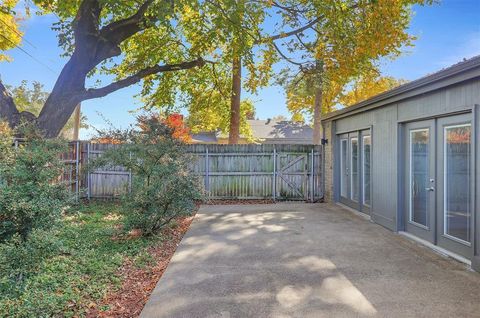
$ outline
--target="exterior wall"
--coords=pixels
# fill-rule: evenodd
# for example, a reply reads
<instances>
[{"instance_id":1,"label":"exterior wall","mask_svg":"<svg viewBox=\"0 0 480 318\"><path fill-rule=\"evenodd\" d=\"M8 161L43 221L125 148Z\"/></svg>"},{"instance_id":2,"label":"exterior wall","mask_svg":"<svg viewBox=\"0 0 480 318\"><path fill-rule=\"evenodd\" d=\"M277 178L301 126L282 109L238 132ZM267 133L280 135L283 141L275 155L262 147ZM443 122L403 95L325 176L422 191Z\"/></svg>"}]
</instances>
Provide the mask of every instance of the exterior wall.
<instances>
[{"instance_id":1,"label":"exterior wall","mask_svg":"<svg viewBox=\"0 0 480 318\"><path fill-rule=\"evenodd\" d=\"M335 159L336 135L344 133L372 128L372 207L371 212L372 220L394 231L398 230L398 223L397 216L403 203L399 201L399 184L402 171L398 169L399 159L402 155L399 145L399 127L401 122L425 119L451 113L470 111L475 104L480 104L480 79L472 80L413 97L370 110L323 122L325 137L329 140L329 144L325 147L325 200L330 201L335 201L337 193L336 188L338 178L334 177L338 168L335 164L340 161ZM480 186L477 182L477 189Z\"/></svg>"},{"instance_id":2,"label":"exterior wall","mask_svg":"<svg viewBox=\"0 0 480 318\"><path fill-rule=\"evenodd\" d=\"M360 112L347 113L335 118L324 120L322 124L325 138L330 142L325 146L325 200L331 202L339 201L339 177L340 171L339 162L338 140L337 135L345 133L371 129L372 143L372 162L371 179L372 185L370 218L375 222L393 231L402 230L403 205L404 164L405 160L403 150L403 123L442 116L446 116L473 111L472 115L473 127L473 145L474 161L473 170L474 180L473 233L474 237L473 242L472 268L480 272L480 77L428 92L423 91L404 99L399 98L395 101L380 107Z\"/></svg>"},{"instance_id":3,"label":"exterior wall","mask_svg":"<svg viewBox=\"0 0 480 318\"><path fill-rule=\"evenodd\" d=\"M332 133L332 122L330 121L323 124L323 138L328 140L328 143L324 147L324 157L325 155L324 164L324 202L334 202L334 171L333 167L334 153L334 136Z\"/></svg>"}]
</instances>

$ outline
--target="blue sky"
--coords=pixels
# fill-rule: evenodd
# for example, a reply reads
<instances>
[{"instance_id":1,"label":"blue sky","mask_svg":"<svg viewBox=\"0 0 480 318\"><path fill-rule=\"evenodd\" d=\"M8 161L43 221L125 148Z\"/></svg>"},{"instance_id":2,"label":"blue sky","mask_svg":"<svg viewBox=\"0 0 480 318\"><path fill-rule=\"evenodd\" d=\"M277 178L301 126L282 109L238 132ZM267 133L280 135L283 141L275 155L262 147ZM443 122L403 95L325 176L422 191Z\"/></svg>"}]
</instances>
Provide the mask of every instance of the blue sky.
<instances>
[{"instance_id":1,"label":"blue sky","mask_svg":"<svg viewBox=\"0 0 480 318\"><path fill-rule=\"evenodd\" d=\"M381 69L383 74L409 80L415 79L456 63L462 60L480 54L480 0L444 0L432 6L417 6L413 8L414 13L409 32L418 37L414 47L407 48L405 53L399 58L393 61L383 61ZM0 63L0 75L3 82L9 85L17 85L23 80L38 81L44 84L47 90L51 89L65 61L60 55L62 50L57 47L57 39L54 32L50 28L57 18L51 16L35 16L24 22L22 28L25 32L25 39L30 43L24 42L22 48L30 53L34 58L28 56L17 48L8 52L15 60L11 63ZM98 112L115 125L124 126L132 122L134 117L130 111L140 108L141 104L134 96L140 91L139 85L118 91L104 98L82 102L82 110L89 119L89 123L97 127L101 127L105 124ZM279 87L271 86L262 90L255 96L250 96L255 103L258 118L270 118L277 115L289 116L285 103L284 91ZM88 136L89 132L85 131L80 134L84 138Z\"/></svg>"}]
</instances>

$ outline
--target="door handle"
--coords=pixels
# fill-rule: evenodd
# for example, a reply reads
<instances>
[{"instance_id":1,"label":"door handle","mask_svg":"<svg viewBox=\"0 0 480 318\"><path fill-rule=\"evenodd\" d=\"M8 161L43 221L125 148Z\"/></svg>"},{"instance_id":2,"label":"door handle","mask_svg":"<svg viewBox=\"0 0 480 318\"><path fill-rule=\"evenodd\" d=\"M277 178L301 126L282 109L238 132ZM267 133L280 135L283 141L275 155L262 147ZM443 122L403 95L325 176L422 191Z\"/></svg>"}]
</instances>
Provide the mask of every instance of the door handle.
<instances>
[{"instance_id":1,"label":"door handle","mask_svg":"<svg viewBox=\"0 0 480 318\"><path fill-rule=\"evenodd\" d=\"M433 192L434 190L435 192L435 188L433 187L429 187L425 188L425 190Z\"/></svg>"}]
</instances>

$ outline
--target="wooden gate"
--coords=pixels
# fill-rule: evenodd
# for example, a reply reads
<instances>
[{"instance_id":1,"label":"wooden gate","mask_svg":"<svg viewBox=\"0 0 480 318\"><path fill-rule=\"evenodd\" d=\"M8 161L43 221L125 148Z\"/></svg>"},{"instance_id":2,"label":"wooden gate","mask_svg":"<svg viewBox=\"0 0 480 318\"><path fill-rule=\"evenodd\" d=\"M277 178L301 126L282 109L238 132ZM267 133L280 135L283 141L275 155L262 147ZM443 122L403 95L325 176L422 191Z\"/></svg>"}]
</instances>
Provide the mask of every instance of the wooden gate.
<instances>
[{"instance_id":1,"label":"wooden gate","mask_svg":"<svg viewBox=\"0 0 480 318\"><path fill-rule=\"evenodd\" d=\"M276 173L277 175L276 181L277 183L277 199L290 200L309 200L308 195L309 185L308 187L309 175L310 173L308 167L308 153L279 153L277 156L277 165L278 169Z\"/></svg>"}]
</instances>

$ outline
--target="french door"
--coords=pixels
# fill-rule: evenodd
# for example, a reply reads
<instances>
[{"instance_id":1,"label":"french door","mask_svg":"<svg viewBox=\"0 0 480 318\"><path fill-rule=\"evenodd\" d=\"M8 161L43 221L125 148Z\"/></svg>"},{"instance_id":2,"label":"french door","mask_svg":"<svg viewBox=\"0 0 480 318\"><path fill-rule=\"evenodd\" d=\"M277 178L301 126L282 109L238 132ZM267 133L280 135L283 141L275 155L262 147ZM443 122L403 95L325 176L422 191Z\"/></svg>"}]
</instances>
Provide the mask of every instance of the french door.
<instances>
[{"instance_id":1,"label":"french door","mask_svg":"<svg viewBox=\"0 0 480 318\"><path fill-rule=\"evenodd\" d=\"M370 174L371 176L371 137L369 131L361 131L340 135L340 202L341 202L357 210L368 213L370 211L371 197Z\"/></svg>"},{"instance_id":2,"label":"french door","mask_svg":"<svg viewBox=\"0 0 480 318\"><path fill-rule=\"evenodd\" d=\"M406 199L406 223L406 231L432 243L435 243L435 198L434 193L436 184L435 175L435 124L434 120L424 121L406 124L406 131L405 167L406 177L405 187Z\"/></svg>"},{"instance_id":3,"label":"french door","mask_svg":"<svg viewBox=\"0 0 480 318\"><path fill-rule=\"evenodd\" d=\"M406 144L405 155L405 196L406 202L405 207L406 231L441 247L468 258L471 253L472 212L471 199L472 180L471 173L472 152L471 135L471 117L467 115L454 116L406 124L405 135Z\"/></svg>"}]
</instances>

